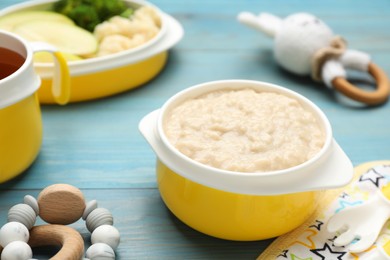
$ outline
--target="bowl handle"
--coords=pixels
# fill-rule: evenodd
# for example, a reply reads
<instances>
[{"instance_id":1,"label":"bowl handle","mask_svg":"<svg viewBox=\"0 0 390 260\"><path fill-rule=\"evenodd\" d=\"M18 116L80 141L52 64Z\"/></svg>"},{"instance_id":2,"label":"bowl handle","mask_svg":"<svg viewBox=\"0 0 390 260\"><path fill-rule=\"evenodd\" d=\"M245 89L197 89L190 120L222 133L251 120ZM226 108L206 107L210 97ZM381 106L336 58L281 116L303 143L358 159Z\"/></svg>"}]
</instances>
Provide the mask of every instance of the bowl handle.
<instances>
[{"instance_id":1,"label":"bowl handle","mask_svg":"<svg viewBox=\"0 0 390 260\"><path fill-rule=\"evenodd\" d=\"M156 127L159 114L161 109L158 109L151 112L141 119L141 120L139 124L139 130L144 137L155 152L158 156L160 154L161 146L157 143L159 143L159 139L157 134L156 133Z\"/></svg>"},{"instance_id":2,"label":"bowl handle","mask_svg":"<svg viewBox=\"0 0 390 260\"><path fill-rule=\"evenodd\" d=\"M52 93L55 100L57 104L64 105L68 103L70 98L70 74L69 69L67 65L67 62L61 53L56 48L49 44L41 42L32 42L31 46L34 52L48 52L52 54L54 59L54 74L52 86Z\"/></svg>"},{"instance_id":3,"label":"bowl handle","mask_svg":"<svg viewBox=\"0 0 390 260\"><path fill-rule=\"evenodd\" d=\"M223 181L215 174L207 174L198 166L188 163L184 160L179 160L170 153L169 149L165 149L159 136L156 131L157 123L161 110L159 109L146 115L139 123L139 130L152 148L159 159L171 169L185 177L204 185L231 192L245 194L268 195L286 194L290 193L330 189L342 187L350 182L353 176L353 165L347 156L334 139L332 141L331 148L328 155L316 166L310 167L304 170L296 168L295 172L290 172L288 178L285 174L278 175L260 176L259 181L254 181L254 178L250 178L251 182L248 182L241 178L236 178L235 175L226 175ZM218 181L218 185L212 185L210 179L213 175Z\"/></svg>"},{"instance_id":4,"label":"bowl handle","mask_svg":"<svg viewBox=\"0 0 390 260\"><path fill-rule=\"evenodd\" d=\"M253 184L249 183L246 191L242 190L236 190L236 192L261 195L273 195L312 191L340 188L346 185L352 180L354 171L352 163L348 157L334 139L332 139L331 146L327 155L326 155L317 162L307 167L302 167L298 166L292 169L288 174L274 175L267 176L270 178L259 178L257 182L253 181ZM259 193L255 193L257 189Z\"/></svg>"},{"instance_id":5,"label":"bowl handle","mask_svg":"<svg viewBox=\"0 0 390 260\"><path fill-rule=\"evenodd\" d=\"M333 150L327 159L327 161L321 165L321 166L311 177L306 179L305 182L306 190L316 190L331 189L341 187L346 185L352 180L353 176L353 167L352 163L348 157L344 152L337 142L333 138L332 145L332 150Z\"/></svg>"}]
</instances>

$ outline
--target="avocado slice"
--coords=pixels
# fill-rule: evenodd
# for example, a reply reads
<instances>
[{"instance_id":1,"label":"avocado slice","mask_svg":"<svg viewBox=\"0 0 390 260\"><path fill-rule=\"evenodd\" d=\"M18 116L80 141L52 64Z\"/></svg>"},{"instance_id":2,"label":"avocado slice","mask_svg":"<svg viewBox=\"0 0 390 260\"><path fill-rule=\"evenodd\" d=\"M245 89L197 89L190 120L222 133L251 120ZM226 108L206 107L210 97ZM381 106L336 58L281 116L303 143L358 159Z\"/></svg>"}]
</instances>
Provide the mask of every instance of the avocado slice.
<instances>
[{"instance_id":1,"label":"avocado slice","mask_svg":"<svg viewBox=\"0 0 390 260\"><path fill-rule=\"evenodd\" d=\"M58 22L68 24L75 24L72 20L66 16L55 12L49 11L21 11L19 12L11 13L0 17L0 29L6 30L12 32L14 28L24 23L34 21Z\"/></svg>"},{"instance_id":2,"label":"avocado slice","mask_svg":"<svg viewBox=\"0 0 390 260\"><path fill-rule=\"evenodd\" d=\"M40 21L33 21L21 24L15 27L13 31L15 33L27 40L32 42L36 41L45 42L54 46L60 51L65 53L69 53L80 56L90 55L96 52L99 44L93 34L86 30L72 24L70 24L59 22L39 20Z\"/></svg>"}]
</instances>

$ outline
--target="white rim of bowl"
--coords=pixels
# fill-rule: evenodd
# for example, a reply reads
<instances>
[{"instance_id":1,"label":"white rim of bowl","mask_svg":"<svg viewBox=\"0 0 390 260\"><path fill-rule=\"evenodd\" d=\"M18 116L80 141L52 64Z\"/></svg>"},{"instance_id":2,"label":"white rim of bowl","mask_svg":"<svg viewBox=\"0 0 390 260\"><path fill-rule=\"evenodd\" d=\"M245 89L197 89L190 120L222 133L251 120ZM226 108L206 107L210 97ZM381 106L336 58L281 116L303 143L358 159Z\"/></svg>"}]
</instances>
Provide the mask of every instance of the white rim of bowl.
<instances>
[{"instance_id":1,"label":"white rim of bowl","mask_svg":"<svg viewBox=\"0 0 390 260\"><path fill-rule=\"evenodd\" d=\"M177 93L165 102L161 109L157 124L157 132L163 143L167 148L179 158L200 168L214 173L237 176L249 176L247 177L262 176L266 177L272 176L276 176L288 174L292 171L298 171L301 169L306 168L320 160L325 156L331 147L333 136L332 129L329 120L321 109L311 101L302 95L289 89L274 84L258 81L248 80L233 79L229 80L221 80L208 82L196 85L185 89ZM183 154L169 142L164 132L163 125L163 120L168 110L175 101L180 100L182 101L188 99L184 96L188 96L195 91L201 89L204 91L199 91L196 96L222 88L224 84L232 84L230 83L240 84L244 84L261 87L265 87L274 92L286 94L295 98L302 104L311 109L322 122L319 122L323 125L326 136L324 145L317 154L305 162L295 166L280 170L265 172L240 172L224 170L203 164L192 159ZM213 89L209 88L214 85ZM239 89L239 87L234 89Z\"/></svg>"},{"instance_id":2,"label":"white rim of bowl","mask_svg":"<svg viewBox=\"0 0 390 260\"><path fill-rule=\"evenodd\" d=\"M29 82L29 87L22 86L19 90L21 82L19 78L23 73L26 74L29 67L33 61L33 51L27 41L21 37L15 34L13 34L7 31L2 30L1 33L10 37L12 41L19 42L23 47L26 53L26 57L22 57L25 59L22 65L13 73L4 78L0 79L0 82L7 84L10 84L10 81L17 85L15 92L15 88L11 88L14 90L8 92L12 94L3 99L3 101L0 100L0 109L7 107L16 103L22 100L31 95L39 88L40 84L40 79L36 74L34 78L34 82ZM24 75L22 82L26 81Z\"/></svg>"}]
</instances>

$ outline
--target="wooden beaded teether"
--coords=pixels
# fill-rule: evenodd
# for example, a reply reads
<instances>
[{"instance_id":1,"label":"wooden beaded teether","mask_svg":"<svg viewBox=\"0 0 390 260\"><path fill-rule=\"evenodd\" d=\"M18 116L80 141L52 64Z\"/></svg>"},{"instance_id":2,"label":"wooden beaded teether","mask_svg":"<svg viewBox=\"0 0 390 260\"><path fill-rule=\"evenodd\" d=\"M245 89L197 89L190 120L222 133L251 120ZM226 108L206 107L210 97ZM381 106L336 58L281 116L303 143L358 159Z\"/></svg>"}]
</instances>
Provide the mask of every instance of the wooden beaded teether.
<instances>
[{"instance_id":1,"label":"wooden beaded teether","mask_svg":"<svg viewBox=\"0 0 390 260\"><path fill-rule=\"evenodd\" d=\"M66 259L73 260L78 260L82 258L84 254L84 242L79 232L70 227L64 226L75 222L81 218L86 221L87 228L91 233L91 241L92 245L86 250L86 259L115 259L115 251L118 246L120 241L120 235L117 229L113 225L113 218L111 213L106 209L98 207L96 200L92 200L86 204L82 192L76 187L66 184L55 184L45 188L39 195L37 200L29 194L24 197L24 203L18 204L12 207L8 213L8 223L1 227L0 232L0 246L1 260L9 260L13 259L22 260L27 260L32 258L32 252L31 247L52 245L61 246L60 251L50 259L57 260L61 260ZM48 223L47 225L35 226L37 216Z\"/></svg>"}]
</instances>

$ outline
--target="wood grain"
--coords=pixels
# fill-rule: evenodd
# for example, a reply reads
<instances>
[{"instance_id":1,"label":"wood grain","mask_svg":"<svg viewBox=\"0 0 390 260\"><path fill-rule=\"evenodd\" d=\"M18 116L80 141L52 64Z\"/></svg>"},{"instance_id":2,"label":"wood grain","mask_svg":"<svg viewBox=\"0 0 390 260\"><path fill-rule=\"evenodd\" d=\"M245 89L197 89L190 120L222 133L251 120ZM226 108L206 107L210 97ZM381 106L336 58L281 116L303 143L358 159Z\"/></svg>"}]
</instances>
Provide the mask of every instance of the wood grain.
<instances>
[{"instance_id":1,"label":"wood grain","mask_svg":"<svg viewBox=\"0 0 390 260\"><path fill-rule=\"evenodd\" d=\"M154 174L155 155L138 131L138 122L146 114L159 107L173 94L189 86L211 80L239 78L266 81L284 86L304 95L317 104L327 115L332 125L335 138L351 159L355 166L367 161L390 159L390 102L375 108L362 107L327 89L324 85L314 82L309 78L294 76L282 70L276 65L272 52L273 40L242 26L235 20L238 12L246 10L256 12L266 11L281 16L303 11L315 14L327 23L335 32L347 39L350 48L368 52L376 63L390 76L390 0L367 1L363 0L318 0L232 1L220 0L202 1L156 0L151 2L181 21L186 33L182 41L171 50L167 66L161 74L143 87L123 94L95 101L69 105L64 107L52 106L42 106L44 133L42 149L35 163L21 176L0 186L0 223L5 223L8 208L23 201L23 195L30 194L36 197L42 188L55 183L68 183L81 189L87 200L97 199L100 206L109 209L114 217L114 224L121 233L121 243L116 251L119 259L255 259L272 240L240 243L215 239L196 232L179 221L166 209L159 196ZM90 235L82 220L70 225L80 231L87 245ZM353 83L364 84L371 79L359 74L354 76ZM0 0L0 9L23 0ZM33 256L45 255L44 249Z\"/></svg>"},{"instance_id":2,"label":"wood grain","mask_svg":"<svg viewBox=\"0 0 390 260\"><path fill-rule=\"evenodd\" d=\"M42 219L48 223L53 224L58 224L67 225L72 223L80 219L83 213L85 208L85 204L84 197L81 191L77 188L73 186L66 184L53 184L43 189L40 193L37 200L39 207L39 215Z\"/></svg>"},{"instance_id":3,"label":"wood grain","mask_svg":"<svg viewBox=\"0 0 390 260\"><path fill-rule=\"evenodd\" d=\"M339 91L346 96L352 99L366 104L373 105L379 105L387 101L389 94L390 90L389 81L386 74L382 70L380 67L371 62L368 66L368 71L376 81L376 89L374 90L366 91L350 83L347 79L338 77L332 80L332 84L335 90Z\"/></svg>"},{"instance_id":4,"label":"wood grain","mask_svg":"<svg viewBox=\"0 0 390 260\"><path fill-rule=\"evenodd\" d=\"M51 260L79 260L83 257L84 253L84 242L81 236L77 231L72 228L62 225L57 225L54 224L50 225L42 225L33 227L30 231L30 238L28 243L31 247L44 246L59 246L60 250L55 255L50 257Z\"/></svg>"}]
</instances>

